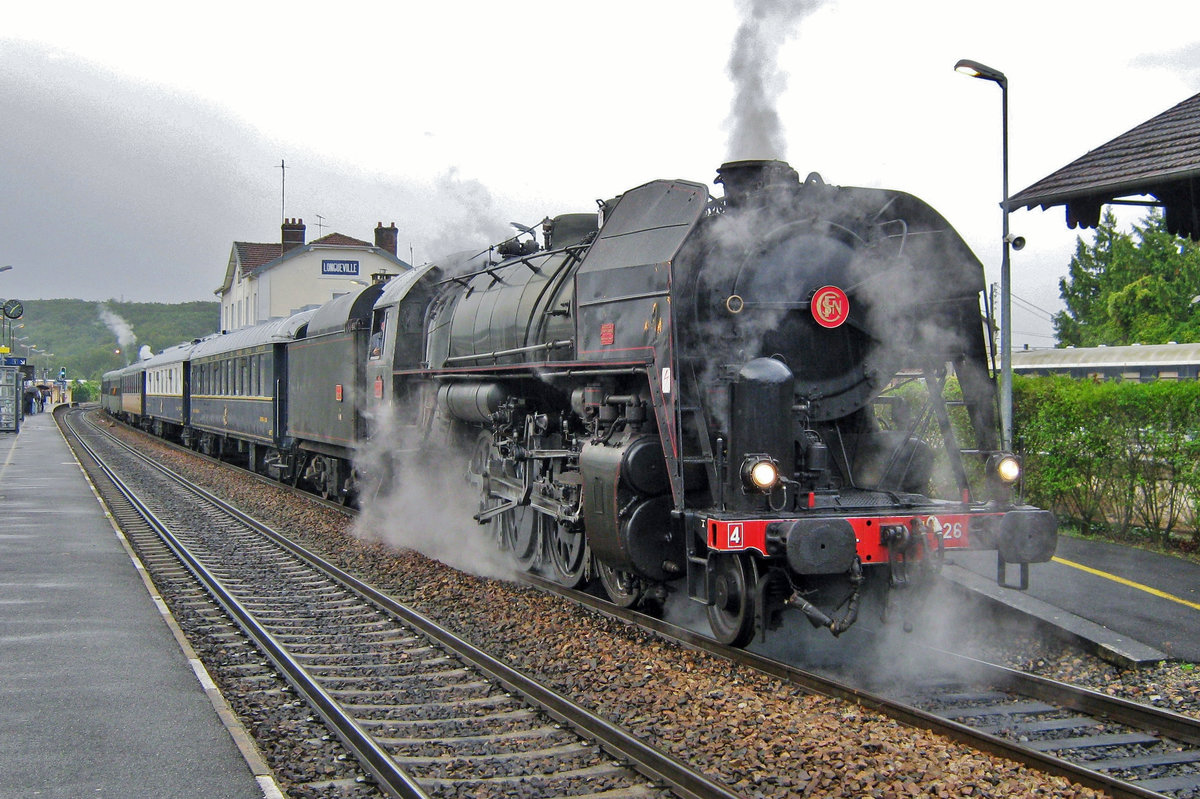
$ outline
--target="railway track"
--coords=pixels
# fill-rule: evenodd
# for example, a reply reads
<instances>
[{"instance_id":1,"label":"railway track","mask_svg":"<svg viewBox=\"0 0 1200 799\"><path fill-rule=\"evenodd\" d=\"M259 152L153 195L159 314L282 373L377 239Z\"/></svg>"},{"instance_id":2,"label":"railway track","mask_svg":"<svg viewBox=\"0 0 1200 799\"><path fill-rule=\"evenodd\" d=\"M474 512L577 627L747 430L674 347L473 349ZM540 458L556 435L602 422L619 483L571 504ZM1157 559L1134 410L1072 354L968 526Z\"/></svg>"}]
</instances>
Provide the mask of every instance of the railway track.
<instances>
[{"instance_id":1,"label":"railway track","mask_svg":"<svg viewBox=\"0 0 1200 799\"><path fill-rule=\"evenodd\" d=\"M153 561L161 558L164 545L182 563L351 752L385 795L404 797L509 795L518 791L524 796L685 797L728 799L734 795L695 770L513 670L414 611L381 594L196 487L191 486L95 427L81 428L77 415L65 419L72 439L94 464L94 481L129 539Z\"/></svg>"},{"instance_id":2,"label":"railway track","mask_svg":"<svg viewBox=\"0 0 1200 799\"><path fill-rule=\"evenodd\" d=\"M868 681L850 682L845 675L828 676L741 649L726 647L697 632L614 605L582 591L566 591L552 581L530 574L528 580L607 614L647 627L667 638L763 672L803 688L875 709L906 723L934 731L971 746L1104 791L1118 797L1200 797L1200 720L942 650L925 649L924 679L918 682L900 680L887 686Z\"/></svg>"},{"instance_id":3,"label":"railway track","mask_svg":"<svg viewBox=\"0 0 1200 799\"><path fill-rule=\"evenodd\" d=\"M1115 796L1144 797L1200 797L1200 723L1191 718L942 651L929 650L924 682L884 688L867 683L849 684L842 675L835 679L741 650L721 646L704 635L618 607L585 592L565 591L557 584L531 573L526 580L614 617L633 622L689 646L763 672L814 692L836 697L880 711L907 724L938 732L965 744L1104 791Z\"/></svg>"}]
</instances>

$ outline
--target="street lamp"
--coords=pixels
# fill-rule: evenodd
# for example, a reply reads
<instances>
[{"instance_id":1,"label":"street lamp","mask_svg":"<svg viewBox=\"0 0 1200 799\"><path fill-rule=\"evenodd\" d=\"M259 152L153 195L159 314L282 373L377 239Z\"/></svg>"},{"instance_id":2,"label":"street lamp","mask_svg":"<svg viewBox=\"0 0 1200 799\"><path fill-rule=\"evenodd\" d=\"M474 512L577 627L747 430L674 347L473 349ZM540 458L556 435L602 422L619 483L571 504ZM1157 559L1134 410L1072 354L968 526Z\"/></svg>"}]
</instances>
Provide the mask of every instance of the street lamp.
<instances>
[{"instance_id":1,"label":"street lamp","mask_svg":"<svg viewBox=\"0 0 1200 799\"><path fill-rule=\"evenodd\" d=\"M962 59L956 63L955 70L969 76L995 82L1000 86L1002 103L1002 245L1000 315L1001 359L1001 416L1002 448L1008 450L1012 448L1012 403L1011 322L1011 283L1010 250L1012 242L1009 230L1008 153L1008 105L1007 96L1008 84L1006 76L998 70L968 59Z\"/></svg>"}]
</instances>

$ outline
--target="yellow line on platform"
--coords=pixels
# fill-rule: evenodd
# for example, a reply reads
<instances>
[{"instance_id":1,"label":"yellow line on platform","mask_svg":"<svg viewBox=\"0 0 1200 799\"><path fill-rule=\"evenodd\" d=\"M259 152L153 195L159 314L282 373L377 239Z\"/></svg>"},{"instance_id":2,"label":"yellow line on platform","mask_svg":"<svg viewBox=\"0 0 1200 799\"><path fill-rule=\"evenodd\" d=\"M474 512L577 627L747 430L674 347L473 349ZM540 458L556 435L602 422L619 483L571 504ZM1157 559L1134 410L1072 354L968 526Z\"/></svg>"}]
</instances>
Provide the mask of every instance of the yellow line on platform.
<instances>
[{"instance_id":1,"label":"yellow line on platform","mask_svg":"<svg viewBox=\"0 0 1200 799\"><path fill-rule=\"evenodd\" d=\"M1196 610L1200 610L1200 603L1192 602L1152 587L1129 580L1125 578L1055 556L1052 561L1068 566L1111 580L1121 584L1141 590L1151 594L1189 607Z\"/></svg>"}]
</instances>

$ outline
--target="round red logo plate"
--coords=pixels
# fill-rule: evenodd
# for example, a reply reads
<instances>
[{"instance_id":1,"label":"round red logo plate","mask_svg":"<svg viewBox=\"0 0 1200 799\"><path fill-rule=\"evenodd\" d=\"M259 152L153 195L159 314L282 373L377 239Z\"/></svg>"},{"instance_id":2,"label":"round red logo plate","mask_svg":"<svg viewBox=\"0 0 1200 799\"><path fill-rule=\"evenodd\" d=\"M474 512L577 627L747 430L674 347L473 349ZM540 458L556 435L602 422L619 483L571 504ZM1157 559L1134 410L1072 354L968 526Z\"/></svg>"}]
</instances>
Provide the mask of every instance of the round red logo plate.
<instances>
[{"instance_id":1,"label":"round red logo plate","mask_svg":"<svg viewBox=\"0 0 1200 799\"><path fill-rule=\"evenodd\" d=\"M837 328L848 319L850 307L847 295L840 288L833 286L824 286L816 291L813 296L811 306L812 315L817 323L826 328Z\"/></svg>"}]
</instances>

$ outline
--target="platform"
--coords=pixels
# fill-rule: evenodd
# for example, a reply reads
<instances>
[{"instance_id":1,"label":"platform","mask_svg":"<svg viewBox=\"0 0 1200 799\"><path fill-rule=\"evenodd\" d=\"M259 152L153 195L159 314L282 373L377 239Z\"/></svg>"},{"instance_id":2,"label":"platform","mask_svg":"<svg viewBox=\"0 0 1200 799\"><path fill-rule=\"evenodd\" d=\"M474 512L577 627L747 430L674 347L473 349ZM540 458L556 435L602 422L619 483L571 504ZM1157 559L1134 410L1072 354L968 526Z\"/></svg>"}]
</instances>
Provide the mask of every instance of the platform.
<instances>
[{"instance_id":1,"label":"platform","mask_svg":"<svg viewBox=\"0 0 1200 799\"><path fill-rule=\"evenodd\" d=\"M1200 663L1200 563L1112 543L1060 536L1056 556L1051 562L1031 565L1029 590L1021 591L997 586L995 552L956 552L948 555L944 576L960 587L1027 614L1106 659L1123 666L1149 665L1169 658ZM1016 583L1018 566L1009 566L1009 580Z\"/></svg>"},{"instance_id":2,"label":"platform","mask_svg":"<svg viewBox=\"0 0 1200 799\"><path fill-rule=\"evenodd\" d=\"M0 799L39 797L212 797L258 799L279 795L268 775L255 773L217 712L198 660L193 667L145 584L59 431L50 412L26 416L19 433L0 434Z\"/></svg>"}]
</instances>

